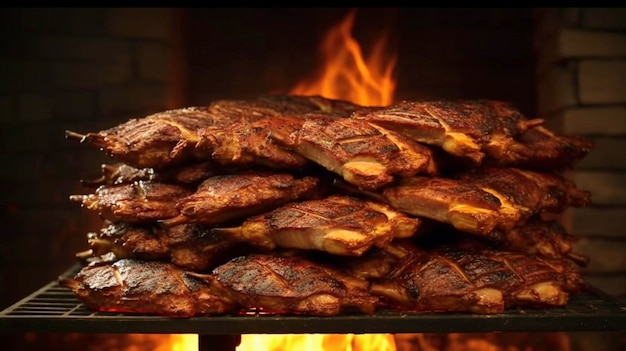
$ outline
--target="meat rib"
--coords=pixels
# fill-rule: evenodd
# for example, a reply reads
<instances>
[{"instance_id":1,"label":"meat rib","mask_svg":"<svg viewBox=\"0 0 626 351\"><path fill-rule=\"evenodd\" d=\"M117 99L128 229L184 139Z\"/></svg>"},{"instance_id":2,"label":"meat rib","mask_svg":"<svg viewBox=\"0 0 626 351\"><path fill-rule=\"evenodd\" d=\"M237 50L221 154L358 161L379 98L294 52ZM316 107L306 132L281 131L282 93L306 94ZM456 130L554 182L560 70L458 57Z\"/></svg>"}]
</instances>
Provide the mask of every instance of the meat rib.
<instances>
[{"instance_id":1,"label":"meat rib","mask_svg":"<svg viewBox=\"0 0 626 351\"><path fill-rule=\"evenodd\" d=\"M247 219L239 228L216 228L215 231L233 239L249 242L270 251L276 247L326 251L336 255L359 256L373 246L390 250L389 243L395 238L404 238L414 236L421 224L421 220L410 217L385 205L352 197L341 195L332 195L328 198L289 203L267 213Z\"/></svg>"},{"instance_id":2,"label":"meat rib","mask_svg":"<svg viewBox=\"0 0 626 351\"><path fill-rule=\"evenodd\" d=\"M182 318L204 315L221 314L231 311L236 308L235 304L230 303L221 298L205 280L192 273L187 272L171 264L162 262L123 259L111 264L90 265L84 267L72 278L59 278L59 284L72 290L75 295L90 309L102 312L117 312L137 314L151 314L169 317Z\"/></svg>"},{"instance_id":3,"label":"meat rib","mask_svg":"<svg viewBox=\"0 0 626 351\"><path fill-rule=\"evenodd\" d=\"M569 293L579 291L583 285L579 272L563 261L549 261L521 253L502 251L494 251L463 249L451 247L443 247L433 250L417 250L401 260L393 271L383 279L372 283L371 292L389 300L390 306L398 309L417 312L448 312L461 311L482 314L500 313L511 307L523 307L540 308L566 305L569 297Z\"/></svg>"},{"instance_id":4,"label":"meat rib","mask_svg":"<svg viewBox=\"0 0 626 351\"><path fill-rule=\"evenodd\" d=\"M317 197L320 190L318 178L309 176L299 178L287 173L276 173L261 171L248 171L234 174L214 176L203 181L198 187L196 192L178 200L174 207L180 212L179 216L162 221L163 225L170 226L186 223L197 223L205 225L213 225L235 219L239 219L269 211L285 203L297 200Z\"/></svg>"},{"instance_id":5,"label":"meat rib","mask_svg":"<svg viewBox=\"0 0 626 351\"><path fill-rule=\"evenodd\" d=\"M431 150L427 147L407 138L400 134L362 120L338 117L334 115L317 113L298 116L282 116L271 121L275 124L271 137L286 147L290 148L310 160L339 175L348 182L364 189L375 190L389 184L398 178L411 177L419 174L434 175L438 173Z\"/></svg>"},{"instance_id":6,"label":"meat rib","mask_svg":"<svg viewBox=\"0 0 626 351\"><path fill-rule=\"evenodd\" d=\"M508 104L500 101L482 100L459 100L455 101L404 101L385 108L369 110L357 111L353 114L353 118L363 119L389 129L394 130L422 143L438 146L450 154L470 160L475 166L481 164L486 154L505 153L514 142L515 137L528 129L543 123L542 119L528 120L518 111Z\"/></svg>"},{"instance_id":7,"label":"meat rib","mask_svg":"<svg viewBox=\"0 0 626 351\"><path fill-rule=\"evenodd\" d=\"M69 200L81 203L82 207L96 212L104 219L112 221L125 221L129 223L141 223L152 222L178 216L179 212L175 205L178 200L190 195L192 191L183 186L150 181L136 181L128 184L110 185L103 185L97 188L94 193L86 195L71 195Z\"/></svg>"},{"instance_id":8,"label":"meat rib","mask_svg":"<svg viewBox=\"0 0 626 351\"><path fill-rule=\"evenodd\" d=\"M246 309L273 314L282 313L327 316L336 315L344 311L358 311L369 314L375 311L378 299L368 292L369 284L363 280L353 278L340 271L298 256L283 257L275 255L253 254L234 258L230 261L214 269L212 276L216 290L220 290L220 296L228 297Z\"/></svg>"},{"instance_id":9,"label":"meat rib","mask_svg":"<svg viewBox=\"0 0 626 351\"><path fill-rule=\"evenodd\" d=\"M88 244L91 250L87 253L81 253L81 258L101 256L112 252L117 259L130 258L144 260L167 260L184 269L199 272L214 268L218 264L224 261L222 257L239 251L235 243L226 239L218 233L211 232L210 228L193 224L185 224L168 228L156 225L133 225L123 222L106 224L98 233L89 233L88 238Z\"/></svg>"}]
</instances>

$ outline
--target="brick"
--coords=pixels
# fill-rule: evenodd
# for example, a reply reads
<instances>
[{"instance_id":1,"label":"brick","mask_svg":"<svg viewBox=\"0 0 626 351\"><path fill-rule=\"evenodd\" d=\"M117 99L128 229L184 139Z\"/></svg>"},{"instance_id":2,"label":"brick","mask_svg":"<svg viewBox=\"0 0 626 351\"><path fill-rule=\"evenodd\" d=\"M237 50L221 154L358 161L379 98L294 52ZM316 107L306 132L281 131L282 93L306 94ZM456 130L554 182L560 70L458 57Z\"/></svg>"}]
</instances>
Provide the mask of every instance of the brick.
<instances>
[{"instance_id":1,"label":"brick","mask_svg":"<svg viewBox=\"0 0 626 351\"><path fill-rule=\"evenodd\" d=\"M626 172L590 171L572 171L572 178L578 187L591 192L593 205L626 205Z\"/></svg>"},{"instance_id":2,"label":"brick","mask_svg":"<svg viewBox=\"0 0 626 351\"><path fill-rule=\"evenodd\" d=\"M106 9L91 8L25 8L20 11L22 30L29 33L40 33L48 35L53 34L74 34L78 33L82 35L91 34L104 34L105 28Z\"/></svg>"},{"instance_id":3,"label":"brick","mask_svg":"<svg viewBox=\"0 0 626 351\"><path fill-rule=\"evenodd\" d=\"M103 89L98 96L98 104L100 107L100 113L105 116L113 114L133 113L138 114L143 113L147 114L161 111L165 109L165 105L167 101L167 87L163 84L147 84L145 85L137 85Z\"/></svg>"},{"instance_id":4,"label":"brick","mask_svg":"<svg viewBox=\"0 0 626 351\"><path fill-rule=\"evenodd\" d=\"M110 33L116 36L127 38L145 38L166 40L170 38L172 27L172 13L173 9L161 8L111 8L108 12L108 28Z\"/></svg>"},{"instance_id":5,"label":"brick","mask_svg":"<svg viewBox=\"0 0 626 351\"><path fill-rule=\"evenodd\" d=\"M28 58L18 60L10 58L0 58L0 77L4 77L0 81L0 91L13 93L17 91L28 92L40 92L44 87L49 87L52 81L51 69L49 63L39 60Z\"/></svg>"},{"instance_id":6,"label":"brick","mask_svg":"<svg viewBox=\"0 0 626 351\"><path fill-rule=\"evenodd\" d=\"M576 29L564 29L560 31L560 56L565 58L580 57L603 57L626 56L626 34L620 33L612 33L594 32Z\"/></svg>"},{"instance_id":7,"label":"brick","mask_svg":"<svg viewBox=\"0 0 626 351\"><path fill-rule=\"evenodd\" d=\"M576 66L573 62L562 66L554 66L547 74L539 80L537 89L538 93L537 99L538 109L538 114L546 118L559 112L564 109L578 104L575 88L575 81Z\"/></svg>"},{"instance_id":8,"label":"brick","mask_svg":"<svg viewBox=\"0 0 626 351\"><path fill-rule=\"evenodd\" d=\"M70 89L81 88L85 89L94 88L100 88L104 86L125 83L129 82L132 77L132 67L129 59L127 62L101 64L95 65L91 63L73 62L58 62L53 64L54 87L64 89Z\"/></svg>"},{"instance_id":9,"label":"brick","mask_svg":"<svg viewBox=\"0 0 626 351\"><path fill-rule=\"evenodd\" d=\"M139 76L144 79L163 82L167 81L169 77L171 67L170 64L170 54L168 48L165 44L158 42L145 42L136 44L136 52L139 71Z\"/></svg>"},{"instance_id":10,"label":"brick","mask_svg":"<svg viewBox=\"0 0 626 351\"><path fill-rule=\"evenodd\" d=\"M29 55L48 59L79 60L83 60L93 62L127 62L132 53L132 45L129 41L102 37L78 36L74 35L72 36L43 36L35 38L27 45Z\"/></svg>"},{"instance_id":11,"label":"brick","mask_svg":"<svg viewBox=\"0 0 626 351\"><path fill-rule=\"evenodd\" d=\"M626 255L622 254L626 251L626 241L618 240L607 240L597 239L581 238L574 246L574 251L579 254L590 257L590 264L582 270L585 272L601 273L622 272L626 271Z\"/></svg>"},{"instance_id":12,"label":"brick","mask_svg":"<svg viewBox=\"0 0 626 351\"><path fill-rule=\"evenodd\" d=\"M56 119L62 118L65 119L82 119L87 120L94 119L96 115L96 103L95 90L83 89L78 89L74 90L59 90L55 91L51 102L53 114L54 114Z\"/></svg>"},{"instance_id":13,"label":"brick","mask_svg":"<svg viewBox=\"0 0 626 351\"><path fill-rule=\"evenodd\" d=\"M626 207L608 208L595 208L590 206L582 208L573 208L568 210L569 216L571 223L571 232L576 235L583 236L601 236L621 238L626 239L626 231L623 229L626 228Z\"/></svg>"},{"instance_id":14,"label":"brick","mask_svg":"<svg viewBox=\"0 0 626 351\"><path fill-rule=\"evenodd\" d=\"M580 101L585 104L610 103L622 103L626 102L626 61L598 61L584 60L579 63L579 93Z\"/></svg>"},{"instance_id":15,"label":"brick","mask_svg":"<svg viewBox=\"0 0 626 351\"><path fill-rule=\"evenodd\" d=\"M43 94L20 94L18 98L20 119L28 123L29 122L48 120L52 119L52 111L50 98Z\"/></svg>"},{"instance_id":16,"label":"brick","mask_svg":"<svg viewBox=\"0 0 626 351\"><path fill-rule=\"evenodd\" d=\"M578 107L565 110L559 117L561 120L562 132L567 134L582 135L626 135L626 107L620 106L599 106L597 107Z\"/></svg>"},{"instance_id":17,"label":"brick","mask_svg":"<svg viewBox=\"0 0 626 351\"><path fill-rule=\"evenodd\" d=\"M626 8L584 8L582 16L582 25L584 28L603 29L609 29L613 30L626 28Z\"/></svg>"},{"instance_id":18,"label":"brick","mask_svg":"<svg viewBox=\"0 0 626 351\"><path fill-rule=\"evenodd\" d=\"M594 144L594 148L587 156L580 160L576 166L576 170L591 169L624 170L626 170L626 148L626 137L622 138L604 138L598 137L596 138L589 138Z\"/></svg>"},{"instance_id":19,"label":"brick","mask_svg":"<svg viewBox=\"0 0 626 351\"><path fill-rule=\"evenodd\" d=\"M17 98L12 94L9 94L0 96L0 122L7 122L14 121L18 120L19 116Z\"/></svg>"}]
</instances>

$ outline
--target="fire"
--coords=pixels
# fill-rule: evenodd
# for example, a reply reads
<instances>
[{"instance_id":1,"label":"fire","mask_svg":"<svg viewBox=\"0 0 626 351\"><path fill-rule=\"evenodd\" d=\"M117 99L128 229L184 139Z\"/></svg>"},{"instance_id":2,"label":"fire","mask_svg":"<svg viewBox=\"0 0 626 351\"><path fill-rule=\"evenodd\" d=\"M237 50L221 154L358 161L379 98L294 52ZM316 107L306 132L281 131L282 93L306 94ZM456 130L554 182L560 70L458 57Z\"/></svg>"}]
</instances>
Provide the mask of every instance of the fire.
<instances>
[{"instance_id":1,"label":"fire","mask_svg":"<svg viewBox=\"0 0 626 351\"><path fill-rule=\"evenodd\" d=\"M396 351L394 336L390 334L275 334L256 334L254 335L242 335L241 343L236 351L276 351L289 350L312 351Z\"/></svg>"},{"instance_id":2,"label":"fire","mask_svg":"<svg viewBox=\"0 0 626 351\"><path fill-rule=\"evenodd\" d=\"M314 79L299 82L290 92L291 94L308 95L320 95L327 98L345 100L366 106L386 106L393 103L396 85L394 74L397 57L395 53L389 54L387 49L388 41L384 34L375 42L371 51L367 58L363 57L361 47L351 34L356 14L353 9L338 25L331 28L321 44L321 50L325 61L321 71Z\"/></svg>"}]
</instances>

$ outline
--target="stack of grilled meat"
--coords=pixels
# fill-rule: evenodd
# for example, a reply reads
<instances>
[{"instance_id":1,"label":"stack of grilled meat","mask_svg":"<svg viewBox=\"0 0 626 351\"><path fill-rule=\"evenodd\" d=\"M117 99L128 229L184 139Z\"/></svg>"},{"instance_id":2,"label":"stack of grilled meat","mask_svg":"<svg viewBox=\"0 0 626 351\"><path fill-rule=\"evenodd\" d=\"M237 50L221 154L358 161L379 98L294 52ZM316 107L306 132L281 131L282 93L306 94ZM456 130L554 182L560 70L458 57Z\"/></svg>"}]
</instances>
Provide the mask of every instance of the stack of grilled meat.
<instances>
[{"instance_id":1,"label":"stack of grilled meat","mask_svg":"<svg viewBox=\"0 0 626 351\"><path fill-rule=\"evenodd\" d=\"M574 238L554 218L568 208L589 205L591 195L561 175L593 147L588 140L558 134L544 127L542 119L528 119L507 103L496 101L406 101L387 107L366 107L318 96L279 95L247 100L218 100L208 106L169 110L126 122L106 130L84 134L68 131L67 137L101 149L115 161L103 166L101 178L81 181L89 193L69 197L86 209L98 212L104 222L101 231L87 234L88 250L77 254L86 264L74 277L60 277L60 282L93 310L181 317L255 313L329 316L344 313L373 313L382 309L416 313L461 312L485 314L499 313L512 308L546 308L566 305L569 296L585 288L579 269L587 264L589 258L573 253Z\"/></svg>"}]
</instances>

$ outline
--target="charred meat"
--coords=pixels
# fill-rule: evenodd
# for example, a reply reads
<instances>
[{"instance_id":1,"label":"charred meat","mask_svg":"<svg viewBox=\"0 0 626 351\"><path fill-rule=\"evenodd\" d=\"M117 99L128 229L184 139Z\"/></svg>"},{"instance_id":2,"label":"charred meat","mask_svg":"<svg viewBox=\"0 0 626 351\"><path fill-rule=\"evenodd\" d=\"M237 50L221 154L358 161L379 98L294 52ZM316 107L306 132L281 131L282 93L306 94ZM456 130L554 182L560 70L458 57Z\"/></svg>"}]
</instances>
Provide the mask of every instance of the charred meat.
<instances>
[{"instance_id":1,"label":"charred meat","mask_svg":"<svg viewBox=\"0 0 626 351\"><path fill-rule=\"evenodd\" d=\"M325 251L336 255L359 256L373 246L390 250L389 244L393 239L411 237L417 232L421 223L419 219L410 217L383 204L343 195L332 195L328 198L289 203L267 213L244 220L242 226L234 228L215 228L216 231L228 237L257 245L267 250L271 250L277 247Z\"/></svg>"}]
</instances>

